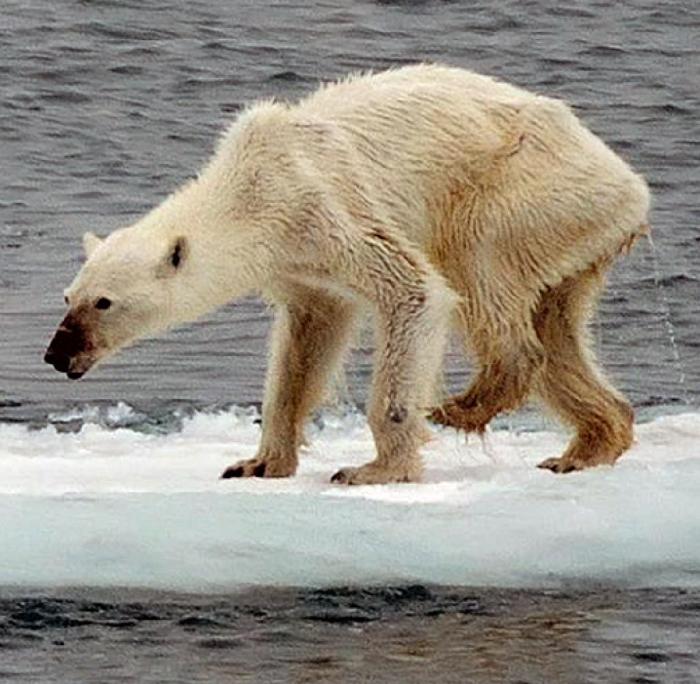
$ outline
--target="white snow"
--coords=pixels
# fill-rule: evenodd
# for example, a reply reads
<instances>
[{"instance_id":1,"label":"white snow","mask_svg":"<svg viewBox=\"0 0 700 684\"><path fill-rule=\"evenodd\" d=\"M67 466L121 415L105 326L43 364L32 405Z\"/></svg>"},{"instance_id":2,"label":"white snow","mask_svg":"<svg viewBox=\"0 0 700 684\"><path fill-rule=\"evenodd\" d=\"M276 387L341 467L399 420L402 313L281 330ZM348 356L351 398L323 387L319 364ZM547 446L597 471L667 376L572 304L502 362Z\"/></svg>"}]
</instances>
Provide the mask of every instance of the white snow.
<instances>
[{"instance_id":1,"label":"white snow","mask_svg":"<svg viewBox=\"0 0 700 684\"><path fill-rule=\"evenodd\" d=\"M218 480L219 473L233 461L253 455L260 431L251 413L239 409L217 414L200 413L186 421L181 432L153 436L126 428L111 430L89 422L77 433L58 433L53 426L34 432L21 425L0 424L0 585L45 586L71 585L132 586L199 591L228 589L251 584L319 585L337 583L406 581L519 586L549 586L572 580L603 581L632 585L700 585L700 413L668 415L637 427L637 445L615 466L557 477L534 467L539 460L560 453L567 439L561 432L497 430L469 442L452 431L439 431L425 450L426 475L424 484L346 488L329 484L330 475L340 466L362 463L372 456L372 441L362 416L325 417L323 429L311 428L312 445L304 450L298 476L284 480ZM111 418L128 420L131 409L123 405L112 408ZM73 418L96 418L88 412Z\"/></svg>"}]
</instances>

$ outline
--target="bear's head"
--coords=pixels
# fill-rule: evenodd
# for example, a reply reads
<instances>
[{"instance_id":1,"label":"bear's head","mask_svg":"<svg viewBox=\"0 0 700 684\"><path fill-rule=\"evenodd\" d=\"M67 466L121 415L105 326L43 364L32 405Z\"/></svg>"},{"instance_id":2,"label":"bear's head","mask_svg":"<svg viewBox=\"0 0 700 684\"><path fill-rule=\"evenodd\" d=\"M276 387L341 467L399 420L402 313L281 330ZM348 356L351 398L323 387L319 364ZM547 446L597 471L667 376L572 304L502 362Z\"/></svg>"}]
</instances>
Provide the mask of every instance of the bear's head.
<instances>
[{"instance_id":1,"label":"bear's head","mask_svg":"<svg viewBox=\"0 0 700 684\"><path fill-rule=\"evenodd\" d=\"M46 351L45 361L72 379L79 378L97 363L137 339L152 336L172 326L191 321L239 297L272 287L281 261L287 262L292 256L278 246L280 231L289 231L293 246L303 241L291 216L310 220L308 202L314 201L315 193L300 192L299 170L280 142L279 105L267 105L261 108L268 120L263 136L253 124L261 109L256 107L233 124L214 156L197 177L189 181L135 223L101 239L88 232L83 239L87 260L64 296L69 308ZM264 155L273 154L274 173L265 171Z\"/></svg>"},{"instance_id":2,"label":"bear's head","mask_svg":"<svg viewBox=\"0 0 700 684\"><path fill-rule=\"evenodd\" d=\"M45 361L72 379L79 378L98 362L137 339L151 335L189 316L183 315L178 304L189 299L187 277L189 253L189 241L186 237L165 235L156 231L145 231L139 225L116 231L103 240L88 232L83 239L87 260L71 285L64 293L68 309L45 353Z\"/></svg>"}]
</instances>

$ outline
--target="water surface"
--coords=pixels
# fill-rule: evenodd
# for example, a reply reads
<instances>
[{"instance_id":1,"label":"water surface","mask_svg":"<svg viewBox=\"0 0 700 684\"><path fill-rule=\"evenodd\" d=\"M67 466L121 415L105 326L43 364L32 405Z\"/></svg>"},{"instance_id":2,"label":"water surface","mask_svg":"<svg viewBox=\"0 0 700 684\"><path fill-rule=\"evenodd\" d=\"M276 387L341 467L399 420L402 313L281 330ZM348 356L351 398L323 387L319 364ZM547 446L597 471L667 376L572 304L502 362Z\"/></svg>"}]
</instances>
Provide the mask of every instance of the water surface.
<instances>
[{"instance_id":1,"label":"water surface","mask_svg":"<svg viewBox=\"0 0 700 684\"><path fill-rule=\"evenodd\" d=\"M237 302L201 322L131 349L78 383L70 383L41 362L43 350L63 312L62 293L81 263L80 235L88 229L104 234L135 219L194 173L210 153L218 135L244 103L262 97L297 98L322 82L358 70L384 68L422 60L441 61L492 74L534 90L568 100L591 127L648 178L654 197L653 219L655 252L643 244L616 267L594 326L596 346L612 378L640 408L697 405L700 394L698 349L700 237L697 229L700 176L699 4L684 1L562 2L343 2L330 0L309 3L208 0L153 0L149 2L8 0L0 21L0 138L3 166L0 182L0 420L43 422L48 414L81 404L125 400L151 414L170 411L174 406L257 402L261 400L270 313L256 300ZM364 402L370 361L369 343L355 355L350 374L350 400ZM448 358L448 385L464 386L468 368L459 353Z\"/></svg>"}]
</instances>

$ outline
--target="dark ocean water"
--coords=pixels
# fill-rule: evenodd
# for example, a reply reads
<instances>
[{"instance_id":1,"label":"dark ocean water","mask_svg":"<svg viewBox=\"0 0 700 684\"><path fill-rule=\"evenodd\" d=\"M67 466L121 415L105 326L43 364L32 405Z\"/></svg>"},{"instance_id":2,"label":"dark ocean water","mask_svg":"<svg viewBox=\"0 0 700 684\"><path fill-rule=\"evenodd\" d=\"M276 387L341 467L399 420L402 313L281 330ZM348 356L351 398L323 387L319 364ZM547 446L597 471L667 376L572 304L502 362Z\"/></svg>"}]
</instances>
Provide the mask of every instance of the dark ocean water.
<instances>
[{"instance_id":1,"label":"dark ocean water","mask_svg":"<svg viewBox=\"0 0 700 684\"><path fill-rule=\"evenodd\" d=\"M314 591L256 590L233 595L204 597L123 591L66 591L48 596L0 596L0 678L21 682L247 682L256 683L317 682L394 682L422 684L427 681L461 684L623 684L697 683L700 674L699 595L676 590L623 592L614 590L537 592L415 586L341 588Z\"/></svg>"},{"instance_id":2,"label":"dark ocean water","mask_svg":"<svg viewBox=\"0 0 700 684\"><path fill-rule=\"evenodd\" d=\"M571 102L588 125L648 177L654 196L653 223L655 250L644 243L616 267L594 326L597 349L610 375L639 407L697 406L699 398L700 246L698 195L700 191L700 5L694 0L640 0L554 3L514 0L499 2L286 2L150 0L142 3L117 0L5 0L0 18L0 138L3 172L0 177L0 420L43 422L48 414L77 405L124 400L151 414L171 411L173 406L257 402L261 399L269 314L258 301L240 301L194 325L127 351L79 383L70 383L41 362L43 350L62 311L62 292L81 263L80 235L87 229L104 234L135 219L195 172L210 153L218 134L245 102L262 97L296 98L321 82L361 69L377 69L423 60L442 61L491 74ZM359 350L350 369L350 399L363 403L370 361L369 349ZM468 368L459 353L449 355L448 384L464 385Z\"/></svg>"},{"instance_id":3,"label":"dark ocean water","mask_svg":"<svg viewBox=\"0 0 700 684\"><path fill-rule=\"evenodd\" d=\"M678 590L646 591L593 590L534 592L413 585L315 590L266 589L205 597L119 590L64 591L52 597L0 592L0 678L20 683L51 682L149 683L236 682L256 684L318 683L483 684L694 684L700 677L700 594Z\"/></svg>"}]
</instances>

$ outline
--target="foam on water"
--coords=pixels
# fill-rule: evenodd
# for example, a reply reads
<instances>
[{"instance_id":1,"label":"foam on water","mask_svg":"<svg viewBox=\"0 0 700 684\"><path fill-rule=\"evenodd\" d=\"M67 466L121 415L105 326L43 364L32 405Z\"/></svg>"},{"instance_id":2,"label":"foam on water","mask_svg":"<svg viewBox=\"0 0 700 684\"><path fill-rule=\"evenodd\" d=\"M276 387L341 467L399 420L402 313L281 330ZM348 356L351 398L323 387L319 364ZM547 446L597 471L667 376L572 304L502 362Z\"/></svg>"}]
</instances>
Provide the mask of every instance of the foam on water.
<instances>
[{"instance_id":1,"label":"foam on water","mask_svg":"<svg viewBox=\"0 0 700 684\"><path fill-rule=\"evenodd\" d=\"M218 475L231 461L253 455L261 431L250 411L234 409L218 413L199 413L185 420L181 431L158 435L86 422L78 432L59 432L52 426L31 432L25 426L0 424L0 585L121 585L190 590L214 590L252 584L312 585L355 582L415 581L523 586L554 585L570 579L600 580L639 585L700 585L700 413L660 417L637 428L637 444L617 466L559 477L534 467L539 460L561 452L567 437L557 432L495 430L483 440L466 440L452 431L439 431L425 450L426 474L424 484L347 488L329 485L329 476L340 466L365 462L372 453L371 437L364 417L324 415L322 427L314 426L297 477L284 480L218 480ZM134 412L123 404L107 412L108 423L129 425ZM87 410L64 419L94 420L97 414Z\"/></svg>"}]
</instances>

